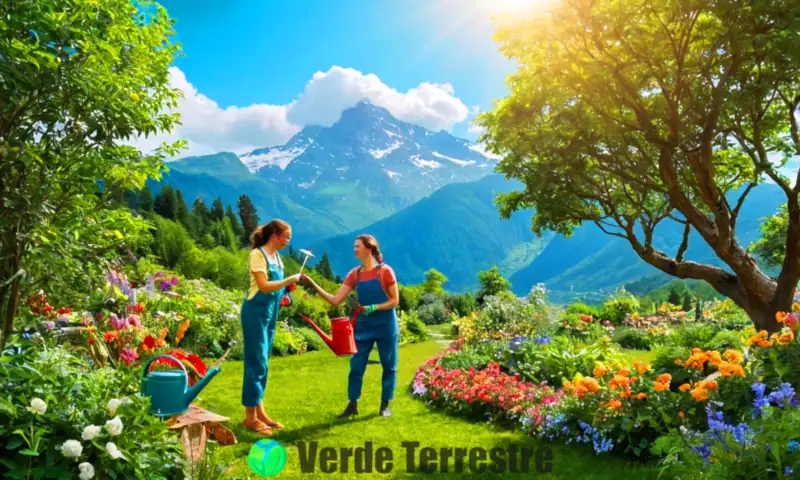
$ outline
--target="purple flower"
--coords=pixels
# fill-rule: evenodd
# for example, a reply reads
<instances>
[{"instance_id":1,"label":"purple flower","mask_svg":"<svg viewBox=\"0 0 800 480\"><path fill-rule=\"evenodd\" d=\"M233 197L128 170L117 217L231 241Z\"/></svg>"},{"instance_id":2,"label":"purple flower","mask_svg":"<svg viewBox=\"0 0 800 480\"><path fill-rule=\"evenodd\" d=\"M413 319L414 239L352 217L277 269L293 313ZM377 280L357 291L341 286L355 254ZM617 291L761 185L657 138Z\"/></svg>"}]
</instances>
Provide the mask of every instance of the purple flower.
<instances>
[{"instance_id":1,"label":"purple flower","mask_svg":"<svg viewBox=\"0 0 800 480\"><path fill-rule=\"evenodd\" d=\"M125 320L121 319L114 313L112 313L109 318L109 321L114 329L117 330L122 330L126 328L126 324Z\"/></svg>"},{"instance_id":2,"label":"purple flower","mask_svg":"<svg viewBox=\"0 0 800 480\"><path fill-rule=\"evenodd\" d=\"M795 392L790 383L783 383L778 389L769 394L769 400L773 403L782 408L789 406L795 398Z\"/></svg>"}]
</instances>

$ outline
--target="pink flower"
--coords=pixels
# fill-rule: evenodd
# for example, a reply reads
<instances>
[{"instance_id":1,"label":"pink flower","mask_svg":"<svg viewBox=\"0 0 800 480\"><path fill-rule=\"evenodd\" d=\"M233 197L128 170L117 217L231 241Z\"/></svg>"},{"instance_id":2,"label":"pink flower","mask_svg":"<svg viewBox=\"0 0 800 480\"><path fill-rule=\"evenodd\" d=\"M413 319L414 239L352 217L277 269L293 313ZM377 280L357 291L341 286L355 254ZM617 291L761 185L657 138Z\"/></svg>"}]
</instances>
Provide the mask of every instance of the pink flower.
<instances>
[{"instance_id":1,"label":"pink flower","mask_svg":"<svg viewBox=\"0 0 800 480\"><path fill-rule=\"evenodd\" d=\"M552 404L557 402L557 400L554 396L547 395L542 398L541 402L543 405L547 405Z\"/></svg>"},{"instance_id":2,"label":"pink flower","mask_svg":"<svg viewBox=\"0 0 800 480\"><path fill-rule=\"evenodd\" d=\"M44 323L48 331L50 331L54 329L55 327L55 322L51 321L48 321Z\"/></svg>"},{"instance_id":3,"label":"pink flower","mask_svg":"<svg viewBox=\"0 0 800 480\"><path fill-rule=\"evenodd\" d=\"M140 319L138 315L133 314L128 317L128 323L133 327L134 327L141 330L142 326Z\"/></svg>"},{"instance_id":4,"label":"pink flower","mask_svg":"<svg viewBox=\"0 0 800 480\"><path fill-rule=\"evenodd\" d=\"M130 366L138 357L136 351L128 347L125 347L120 354L120 358L125 364Z\"/></svg>"},{"instance_id":5,"label":"pink flower","mask_svg":"<svg viewBox=\"0 0 800 480\"><path fill-rule=\"evenodd\" d=\"M112 313L109 318L109 321L114 329L117 330L122 330L126 328L126 324L125 320L119 318L116 314Z\"/></svg>"}]
</instances>

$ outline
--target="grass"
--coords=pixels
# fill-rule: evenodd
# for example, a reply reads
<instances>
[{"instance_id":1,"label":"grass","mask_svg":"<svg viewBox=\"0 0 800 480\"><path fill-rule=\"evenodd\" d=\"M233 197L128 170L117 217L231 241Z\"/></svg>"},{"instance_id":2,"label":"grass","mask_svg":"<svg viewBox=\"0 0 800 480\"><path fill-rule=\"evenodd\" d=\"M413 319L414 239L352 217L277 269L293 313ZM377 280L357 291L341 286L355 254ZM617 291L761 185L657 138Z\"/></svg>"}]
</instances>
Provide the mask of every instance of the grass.
<instances>
[{"instance_id":1,"label":"grass","mask_svg":"<svg viewBox=\"0 0 800 480\"><path fill-rule=\"evenodd\" d=\"M437 336L423 343L400 346L397 392L392 405L393 416L389 418L378 417L381 370L375 350L365 376L363 392L359 407L360 415L351 420L340 420L335 417L345 407L349 359L336 357L329 351L313 352L298 356L274 357L270 359L270 373L265 402L267 413L287 427L271 436L287 449L287 464L277 478L417 478L420 474L407 471L405 442L419 442L419 448L428 447L440 448L481 447L487 450L512 446L537 449L545 445L552 451L552 471L545 478L559 479L574 478L616 479L631 475L641 479L655 478L655 468L642 466L606 456L596 456L588 446L546 445L523 433L442 413L411 397L408 388L416 368L445 347L446 339ZM246 457L250 448L260 437L239 426L245 412L240 403L242 362L228 361L223 366L222 371L201 394L198 401L207 409L230 418L228 425L237 436L238 444L218 448L214 456L216 463L226 465L224 478L249 479L259 478L248 467ZM319 448L361 447L371 441L374 449L387 446L392 452L393 468L389 474L368 474L354 473L352 459L349 473L330 474L319 471L319 461L315 473L301 472L299 450L304 443L317 442ZM457 478L473 476L465 459L463 474L454 473L455 462L451 457L447 474L441 471L424 476L436 478ZM487 478L518 478L538 475L535 469L536 462L532 459L530 473L479 474ZM431 326L430 331L448 336L447 326Z\"/></svg>"}]
</instances>

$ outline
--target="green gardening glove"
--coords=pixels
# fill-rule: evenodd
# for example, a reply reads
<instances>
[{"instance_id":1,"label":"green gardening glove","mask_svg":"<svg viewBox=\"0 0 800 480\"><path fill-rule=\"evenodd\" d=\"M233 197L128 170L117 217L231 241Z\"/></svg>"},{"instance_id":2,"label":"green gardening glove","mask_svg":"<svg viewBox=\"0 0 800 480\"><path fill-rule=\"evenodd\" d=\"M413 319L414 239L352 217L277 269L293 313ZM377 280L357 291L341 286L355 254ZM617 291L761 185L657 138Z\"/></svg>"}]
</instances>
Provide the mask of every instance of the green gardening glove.
<instances>
[{"instance_id":1,"label":"green gardening glove","mask_svg":"<svg viewBox=\"0 0 800 480\"><path fill-rule=\"evenodd\" d=\"M363 310L367 316L373 313L377 310L377 305L369 305L364 307L363 306Z\"/></svg>"}]
</instances>

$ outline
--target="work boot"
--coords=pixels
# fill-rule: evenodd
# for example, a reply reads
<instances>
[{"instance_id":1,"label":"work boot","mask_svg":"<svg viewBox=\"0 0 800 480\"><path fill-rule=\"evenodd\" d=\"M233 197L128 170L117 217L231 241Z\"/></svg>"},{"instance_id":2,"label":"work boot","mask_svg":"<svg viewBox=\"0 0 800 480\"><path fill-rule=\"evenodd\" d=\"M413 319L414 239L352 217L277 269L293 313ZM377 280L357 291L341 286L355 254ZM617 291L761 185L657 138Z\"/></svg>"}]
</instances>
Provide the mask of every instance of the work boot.
<instances>
[{"instance_id":1,"label":"work boot","mask_svg":"<svg viewBox=\"0 0 800 480\"><path fill-rule=\"evenodd\" d=\"M382 401L381 404L380 408L379 413L380 416L389 417L391 416L391 410L390 410L388 405L389 401Z\"/></svg>"},{"instance_id":2,"label":"work boot","mask_svg":"<svg viewBox=\"0 0 800 480\"><path fill-rule=\"evenodd\" d=\"M350 401L347 406L345 410L339 415L339 418L345 418L351 416L358 415L357 405L357 401Z\"/></svg>"}]
</instances>

